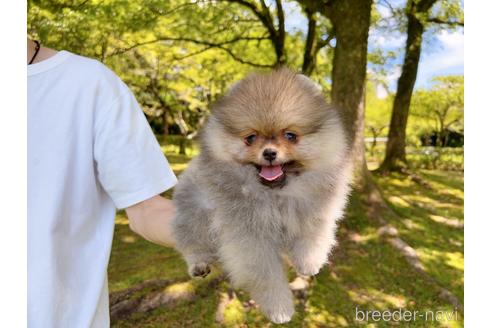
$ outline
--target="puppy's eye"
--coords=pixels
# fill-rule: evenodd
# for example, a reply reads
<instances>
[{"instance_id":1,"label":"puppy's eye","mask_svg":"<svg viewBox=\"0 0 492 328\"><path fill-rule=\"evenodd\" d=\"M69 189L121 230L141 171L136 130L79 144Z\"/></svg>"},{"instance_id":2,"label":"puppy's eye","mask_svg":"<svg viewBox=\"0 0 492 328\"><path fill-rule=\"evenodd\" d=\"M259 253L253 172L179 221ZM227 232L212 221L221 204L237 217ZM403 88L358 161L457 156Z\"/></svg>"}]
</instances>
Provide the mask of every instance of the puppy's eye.
<instances>
[{"instance_id":1,"label":"puppy's eye","mask_svg":"<svg viewBox=\"0 0 492 328\"><path fill-rule=\"evenodd\" d=\"M289 132L285 132L284 135L285 139L291 142L295 142L297 139L297 135L295 133Z\"/></svg>"},{"instance_id":2,"label":"puppy's eye","mask_svg":"<svg viewBox=\"0 0 492 328\"><path fill-rule=\"evenodd\" d=\"M244 139L245 144L249 146L251 146L253 144L257 137L256 134L252 134L250 135L245 138Z\"/></svg>"}]
</instances>

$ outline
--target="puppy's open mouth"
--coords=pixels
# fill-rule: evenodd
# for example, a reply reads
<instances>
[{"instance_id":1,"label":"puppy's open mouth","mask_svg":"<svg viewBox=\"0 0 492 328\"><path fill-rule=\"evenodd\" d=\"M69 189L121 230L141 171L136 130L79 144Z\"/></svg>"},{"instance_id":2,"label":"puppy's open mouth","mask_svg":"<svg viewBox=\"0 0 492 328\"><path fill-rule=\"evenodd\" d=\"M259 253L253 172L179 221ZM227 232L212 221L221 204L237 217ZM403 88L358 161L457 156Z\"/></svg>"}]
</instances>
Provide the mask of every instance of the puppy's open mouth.
<instances>
[{"instance_id":1,"label":"puppy's open mouth","mask_svg":"<svg viewBox=\"0 0 492 328\"><path fill-rule=\"evenodd\" d=\"M274 165L270 166L261 166L260 169L259 173L260 177L270 182L273 181L277 180L281 178L285 175L282 169L282 165Z\"/></svg>"},{"instance_id":2,"label":"puppy's open mouth","mask_svg":"<svg viewBox=\"0 0 492 328\"><path fill-rule=\"evenodd\" d=\"M255 165L258 171L259 179L261 183L268 186L272 188L280 188L286 184L287 174L289 171L297 175L300 173L298 169L300 166L297 162L293 161L279 165L275 165L265 166Z\"/></svg>"}]
</instances>

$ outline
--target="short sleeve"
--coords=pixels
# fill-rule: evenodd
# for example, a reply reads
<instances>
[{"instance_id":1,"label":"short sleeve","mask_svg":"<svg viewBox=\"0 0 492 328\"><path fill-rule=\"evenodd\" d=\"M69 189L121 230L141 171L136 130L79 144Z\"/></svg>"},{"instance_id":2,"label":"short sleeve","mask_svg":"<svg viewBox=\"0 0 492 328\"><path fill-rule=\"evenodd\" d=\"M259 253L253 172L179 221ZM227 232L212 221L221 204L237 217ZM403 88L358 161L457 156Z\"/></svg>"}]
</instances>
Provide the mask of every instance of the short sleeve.
<instances>
[{"instance_id":1,"label":"short sleeve","mask_svg":"<svg viewBox=\"0 0 492 328\"><path fill-rule=\"evenodd\" d=\"M154 135L141 109L132 93L127 87L123 85L121 94L107 107L103 109L97 114L94 126L94 155L98 179L102 186L112 199L118 209L123 209L150 198L171 188L176 184L177 180Z\"/></svg>"}]
</instances>

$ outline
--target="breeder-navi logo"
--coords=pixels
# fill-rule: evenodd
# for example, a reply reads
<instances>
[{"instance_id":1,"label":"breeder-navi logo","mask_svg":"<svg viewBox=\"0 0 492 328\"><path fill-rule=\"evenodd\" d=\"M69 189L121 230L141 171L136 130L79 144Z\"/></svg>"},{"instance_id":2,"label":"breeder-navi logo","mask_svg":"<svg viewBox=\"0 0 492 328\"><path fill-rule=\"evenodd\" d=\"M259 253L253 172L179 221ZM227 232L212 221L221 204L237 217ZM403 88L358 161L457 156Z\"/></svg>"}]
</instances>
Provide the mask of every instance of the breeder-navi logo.
<instances>
[{"instance_id":1,"label":"breeder-navi logo","mask_svg":"<svg viewBox=\"0 0 492 328\"><path fill-rule=\"evenodd\" d=\"M356 306L355 313L355 317L357 321L365 321L369 322L371 321L376 322L383 321L387 322L392 321L398 322L403 321L407 322L420 320L436 322L455 321L459 319L457 310L451 311L424 311L414 310L412 311L403 309L378 311L379 310L360 310Z\"/></svg>"}]
</instances>

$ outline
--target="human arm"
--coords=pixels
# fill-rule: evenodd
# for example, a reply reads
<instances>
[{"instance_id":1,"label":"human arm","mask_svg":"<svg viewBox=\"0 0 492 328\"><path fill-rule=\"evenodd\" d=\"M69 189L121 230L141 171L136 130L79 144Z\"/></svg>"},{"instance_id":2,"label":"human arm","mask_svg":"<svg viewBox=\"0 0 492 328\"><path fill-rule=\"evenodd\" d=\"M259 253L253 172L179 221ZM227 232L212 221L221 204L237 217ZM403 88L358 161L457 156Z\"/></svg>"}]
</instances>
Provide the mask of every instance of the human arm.
<instances>
[{"instance_id":1,"label":"human arm","mask_svg":"<svg viewBox=\"0 0 492 328\"><path fill-rule=\"evenodd\" d=\"M149 241L163 246L172 247L175 245L175 240L172 232L171 225L175 212L175 208L172 201L158 195L157 195L127 208L126 211L129 221L130 229L144 238Z\"/></svg>"},{"instance_id":2,"label":"human arm","mask_svg":"<svg viewBox=\"0 0 492 328\"><path fill-rule=\"evenodd\" d=\"M177 180L154 135L143 113L131 91L112 72L107 79L116 79L115 85L116 91L107 92L117 94L111 102L106 101L104 106L98 106L96 113L94 131L94 156L98 179L102 187L113 201L116 208L126 210L130 223L130 228L146 239L161 245L173 246L174 241L171 235L170 223L174 213L174 207L171 201L158 195L176 185Z\"/></svg>"}]
</instances>

